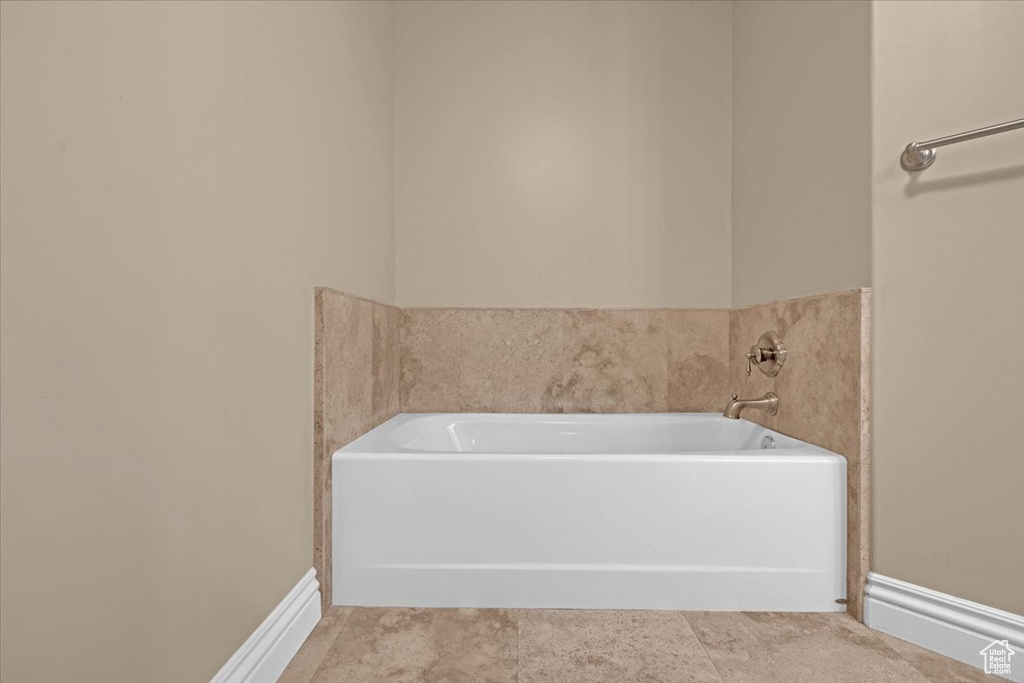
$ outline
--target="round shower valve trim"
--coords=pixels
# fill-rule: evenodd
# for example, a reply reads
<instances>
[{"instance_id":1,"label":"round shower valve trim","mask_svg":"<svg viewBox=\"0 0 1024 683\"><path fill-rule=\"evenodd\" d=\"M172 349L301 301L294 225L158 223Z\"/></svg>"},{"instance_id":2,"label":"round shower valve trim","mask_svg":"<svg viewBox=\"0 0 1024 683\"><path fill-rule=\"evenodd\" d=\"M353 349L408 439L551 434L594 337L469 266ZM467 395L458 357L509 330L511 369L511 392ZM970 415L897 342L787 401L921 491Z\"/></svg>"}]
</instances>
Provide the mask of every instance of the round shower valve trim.
<instances>
[{"instance_id":1,"label":"round shower valve trim","mask_svg":"<svg viewBox=\"0 0 1024 683\"><path fill-rule=\"evenodd\" d=\"M751 376L752 366L756 365L765 376L772 377L777 376L786 361L787 351L776 331L770 331L761 335L756 344L751 347L747 355L747 361L746 376Z\"/></svg>"}]
</instances>

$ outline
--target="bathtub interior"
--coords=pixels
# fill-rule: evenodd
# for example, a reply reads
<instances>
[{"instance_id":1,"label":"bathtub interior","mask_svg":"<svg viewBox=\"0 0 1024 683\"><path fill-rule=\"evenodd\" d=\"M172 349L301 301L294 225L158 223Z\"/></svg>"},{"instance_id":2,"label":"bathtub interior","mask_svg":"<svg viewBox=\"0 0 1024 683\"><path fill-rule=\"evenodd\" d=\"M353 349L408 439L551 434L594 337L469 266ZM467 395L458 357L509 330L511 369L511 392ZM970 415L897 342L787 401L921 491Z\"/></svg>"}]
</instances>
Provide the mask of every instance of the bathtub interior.
<instances>
[{"instance_id":1,"label":"bathtub interior","mask_svg":"<svg viewBox=\"0 0 1024 683\"><path fill-rule=\"evenodd\" d=\"M734 420L714 414L401 414L341 449L341 453L399 453L404 452L498 454L503 453L625 454L700 453L763 453L768 448L776 455L823 453L827 452L744 419Z\"/></svg>"}]
</instances>

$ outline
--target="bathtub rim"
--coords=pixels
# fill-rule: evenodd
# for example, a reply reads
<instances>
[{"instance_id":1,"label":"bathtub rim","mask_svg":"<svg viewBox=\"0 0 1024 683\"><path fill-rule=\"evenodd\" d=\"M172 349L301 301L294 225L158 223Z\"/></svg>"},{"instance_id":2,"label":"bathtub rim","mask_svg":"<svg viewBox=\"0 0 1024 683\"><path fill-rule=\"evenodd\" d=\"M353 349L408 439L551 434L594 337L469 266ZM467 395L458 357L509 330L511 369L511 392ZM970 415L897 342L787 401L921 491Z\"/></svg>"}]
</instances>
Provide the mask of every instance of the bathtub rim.
<instances>
[{"instance_id":1,"label":"bathtub rim","mask_svg":"<svg viewBox=\"0 0 1024 683\"><path fill-rule=\"evenodd\" d=\"M790 459L801 462L817 459L830 461L836 458L847 461L842 455L777 431L743 418L734 421L717 413L510 413L447 412L443 413L398 413L334 452L331 459L360 460L378 457L391 460L434 458L447 461L486 460L500 461L510 459L560 461L583 459L589 462L626 460L638 462L676 461L681 458L722 460L760 462L780 462ZM563 418L591 422L599 420L616 421L656 420L688 418L751 426L774 438L794 442L793 446L771 449L702 449L690 451L661 451L651 452L639 449L635 451L611 453L540 451L522 451L500 452L414 449L397 445L390 440L390 435L397 429L413 421L424 418L447 418L451 417L493 419L497 417L512 417L527 422L529 418Z\"/></svg>"}]
</instances>

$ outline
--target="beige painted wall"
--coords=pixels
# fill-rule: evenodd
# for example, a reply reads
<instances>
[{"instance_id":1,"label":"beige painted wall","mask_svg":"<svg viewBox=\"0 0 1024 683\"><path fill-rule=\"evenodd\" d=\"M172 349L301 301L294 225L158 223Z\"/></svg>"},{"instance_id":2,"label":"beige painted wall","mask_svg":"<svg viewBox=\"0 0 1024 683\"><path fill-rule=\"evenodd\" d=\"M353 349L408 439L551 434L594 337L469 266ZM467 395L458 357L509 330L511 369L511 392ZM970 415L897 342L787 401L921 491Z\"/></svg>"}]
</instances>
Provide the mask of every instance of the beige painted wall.
<instances>
[{"instance_id":1,"label":"beige painted wall","mask_svg":"<svg viewBox=\"0 0 1024 683\"><path fill-rule=\"evenodd\" d=\"M875 571L1019 614L1024 613L1024 499L1020 492L1024 476L1024 364L1020 361L1024 331L1024 133L1015 132L942 149L934 166L915 179L898 168L898 154L908 142L959 132L1024 116L1024 3L1018 2L879 2L874 4L874 420Z\"/></svg>"},{"instance_id":2,"label":"beige painted wall","mask_svg":"<svg viewBox=\"0 0 1024 683\"><path fill-rule=\"evenodd\" d=\"M565 307L630 306L728 307L730 300L730 145L731 3L549 2L401 2L397 8L397 297L401 306Z\"/></svg>"},{"instance_id":3,"label":"beige painted wall","mask_svg":"<svg viewBox=\"0 0 1024 683\"><path fill-rule=\"evenodd\" d=\"M870 146L870 3L865 0L824 2L748 0L735 3L733 29L732 304L738 306L871 285Z\"/></svg>"},{"instance_id":4,"label":"beige painted wall","mask_svg":"<svg viewBox=\"0 0 1024 683\"><path fill-rule=\"evenodd\" d=\"M311 565L313 285L330 285L387 301L393 300L393 7L384 3L20 3L0 2L0 135L2 142L0 225L2 414L0 676L4 681L207 681Z\"/></svg>"}]
</instances>

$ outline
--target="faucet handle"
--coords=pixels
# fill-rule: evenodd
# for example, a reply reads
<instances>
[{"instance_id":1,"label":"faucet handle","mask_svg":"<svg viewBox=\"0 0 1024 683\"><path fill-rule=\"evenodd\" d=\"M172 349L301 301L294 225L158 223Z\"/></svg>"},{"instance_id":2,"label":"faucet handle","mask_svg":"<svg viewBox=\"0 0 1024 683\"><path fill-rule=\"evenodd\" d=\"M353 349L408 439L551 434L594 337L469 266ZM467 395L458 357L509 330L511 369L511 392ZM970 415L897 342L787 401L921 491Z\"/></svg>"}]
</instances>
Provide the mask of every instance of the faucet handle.
<instances>
[{"instance_id":1,"label":"faucet handle","mask_svg":"<svg viewBox=\"0 0 1024 683\"><path fill-rule=\"evenodd\" d=\"M732 400L734 401L738 400L738 394L734 393L733 395L732 393Z\"/></svg>"},{"instance_id":2,"label":"faucet handle","mask_svg":"<svg viewBox=\"0 0 1024 683\"><path fill-rule=\"evenodd\" d=\"M750 347L750 351L746 355L747 360L746 377L750 376L754 365L758 366L762 373L769 377L775 377L781 369L786 359L787 351L777 333L771 331L764 334L759 338L758 343Z\"/></svg>"}]
</instances>

